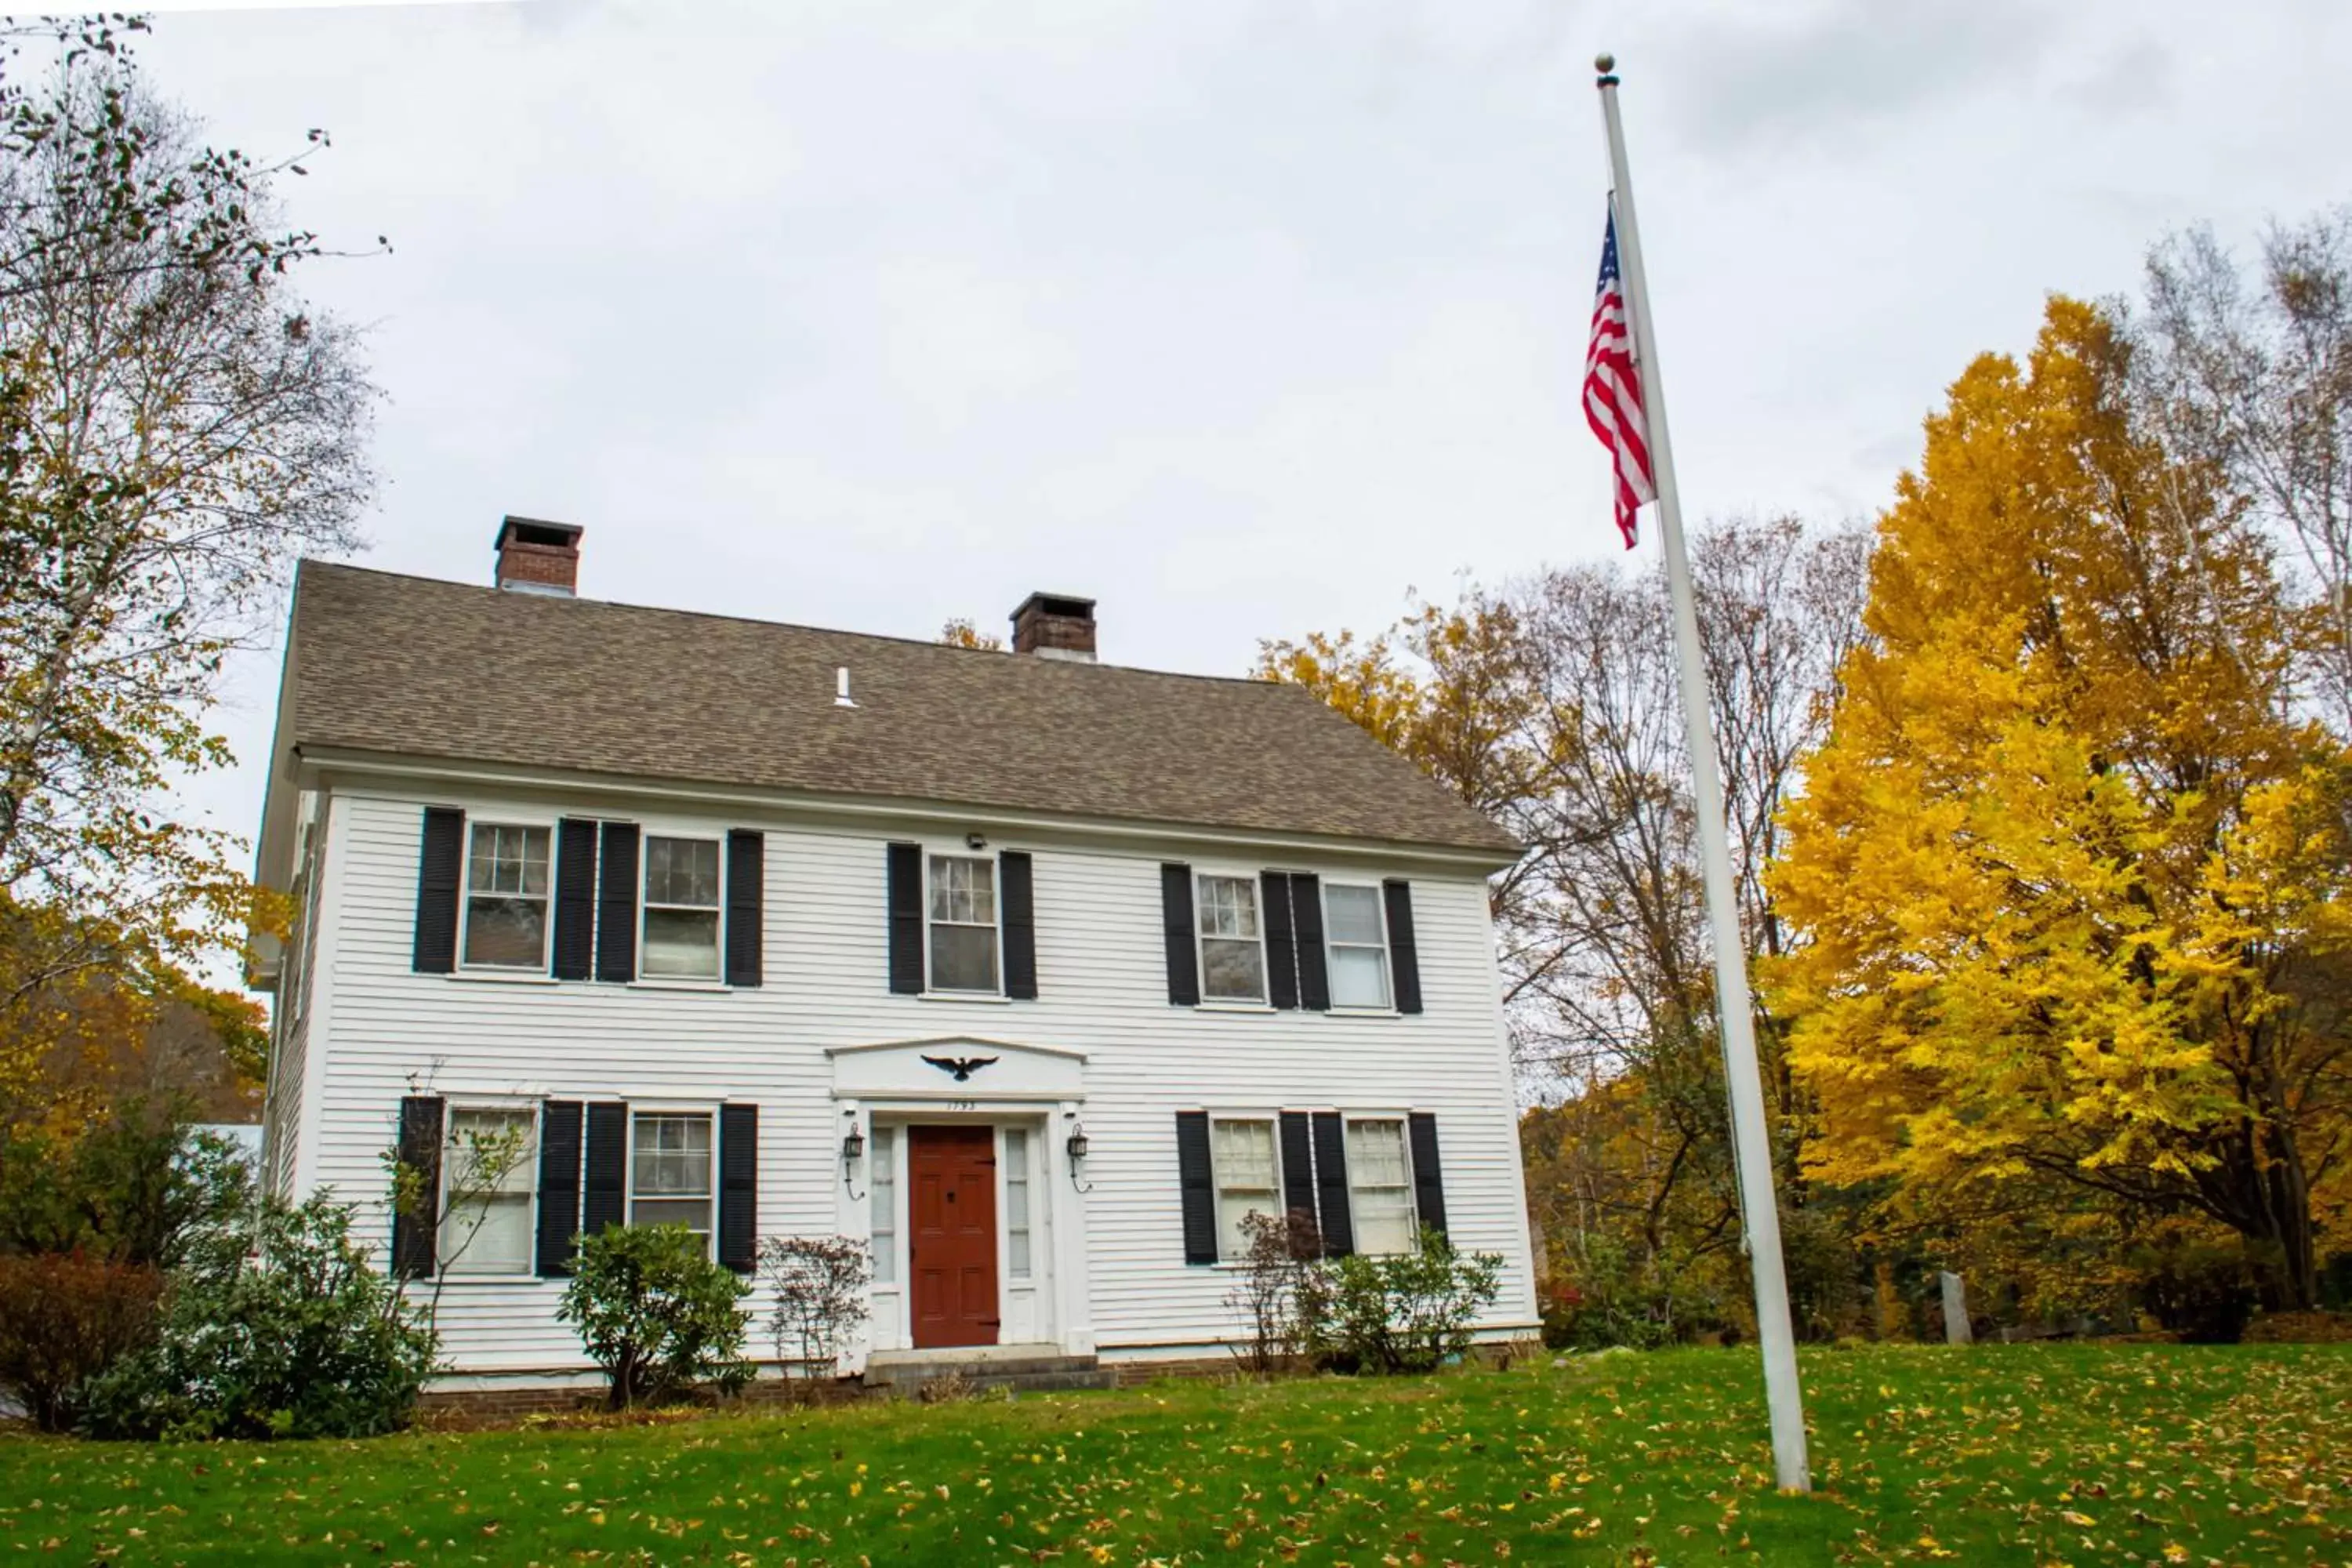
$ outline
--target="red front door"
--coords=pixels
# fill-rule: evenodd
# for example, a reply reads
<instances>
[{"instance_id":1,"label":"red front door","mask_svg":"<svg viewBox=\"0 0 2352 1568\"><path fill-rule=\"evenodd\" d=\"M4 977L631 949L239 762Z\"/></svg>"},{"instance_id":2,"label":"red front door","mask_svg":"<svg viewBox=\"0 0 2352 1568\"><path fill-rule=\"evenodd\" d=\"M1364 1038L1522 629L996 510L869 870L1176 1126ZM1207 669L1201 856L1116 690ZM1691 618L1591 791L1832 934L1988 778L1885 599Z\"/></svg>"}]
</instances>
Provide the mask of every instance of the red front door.
<instances>
[{"instance_id":1,"label":"red front door","mask_svg":"<svg viewBox=\"0 0 2352 1568\"><path fill-rule=\"evenodd\" d=\"M915 1126L908 1130L914 1346L920 1348L993 1344L998 1342L999 1312L993 1130L986 1127Z\"/></svg>"}]
</instances>

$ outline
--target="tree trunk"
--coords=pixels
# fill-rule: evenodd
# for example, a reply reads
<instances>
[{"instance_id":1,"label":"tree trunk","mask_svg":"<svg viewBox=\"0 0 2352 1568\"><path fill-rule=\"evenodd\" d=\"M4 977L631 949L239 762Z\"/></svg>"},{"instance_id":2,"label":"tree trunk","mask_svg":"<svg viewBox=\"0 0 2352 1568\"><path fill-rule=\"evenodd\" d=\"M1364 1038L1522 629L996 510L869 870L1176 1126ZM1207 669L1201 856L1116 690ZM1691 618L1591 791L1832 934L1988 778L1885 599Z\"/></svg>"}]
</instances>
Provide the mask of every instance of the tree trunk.
<instances>
[{"instance_id":1,"label":"tree trunk","mask_svg":"<svg viewBox=\"0 0 2352 1568\"><path fill-rule=\"evenodd\" d=\"M2310 1310L2318 1305L2316 1235L2300 1151L2290 1130L2247 1114L2238 1135L2221 1145L2219 1163L2197 1178L2208 1212L2244 1237L2259 1274L2262 1306L2268 1311Z\"/></svg>"}]
</instances>

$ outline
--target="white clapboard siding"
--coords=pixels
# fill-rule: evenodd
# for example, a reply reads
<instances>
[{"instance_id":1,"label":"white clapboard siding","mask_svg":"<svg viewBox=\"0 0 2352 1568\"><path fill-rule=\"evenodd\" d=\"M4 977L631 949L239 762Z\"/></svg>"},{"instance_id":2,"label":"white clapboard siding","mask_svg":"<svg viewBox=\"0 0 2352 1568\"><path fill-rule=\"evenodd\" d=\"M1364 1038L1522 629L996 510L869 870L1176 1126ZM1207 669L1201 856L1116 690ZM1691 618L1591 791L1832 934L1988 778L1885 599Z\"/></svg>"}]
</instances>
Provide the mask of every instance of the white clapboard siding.
<instances>
[{"instance_id":1,"label":"white clapboard siding","mask_svg":"<svg viewBox=\"0 0 2352 1568\"><path fill-rule=\"evenodd\" d=\"M1091 1194L1084 1199L1092 1331L1104 1355L1215 1343L1234 1334L1230 1271L1184 1264L1173 1119L1177 1110L1335 1107L1436 1113L1450 1228L1458 1245L1506 1258L1505 1289L1486 1324L1517 1330L1537 1315L1486 884L1475 873L1411 873L1425 1012L1416 1016L1194 1010L1168 1004L1160 905L1161 858L1209 863L1200 853L992 835L992 847L1033 850L1038 1001L947 1001L893 995L887 989L885 844L919 830L851 832L739 810L693 818L606 810L663 830L765 832L764 985L732 991L418 975L409 970L423 805L462 805L475 819L550 821L561 814L600 815L593 801L346 790L337 792L322 921L320 985L331 1005L311 1008L304 1169L363 1207L365 1239L386 1243L381 1152L393 1145L403 1095L513 1095L760 1105L759 1229L762 1235L830 1233L836 1227L840 1126L826 1047L959 1034L1085 1052ZM548 1370L582 1364L577 1341L552 1315L558 1283L450 1281L438 1306L448 1360L460 1371ZM1377 880L1377 868L1243 850L1219 860ZM273 1087L273 1111L305 1096Z\"/></svg>"},{"instance_id":2,"label":"white clapboard siding","mask_svg":"<svg viewBox=\"0 0 2352 1568\"><path fill-rule=\"evenodd\" d=\"M281 1197L293 1197L294 1170L307 1061L307 1010L300 1008L292 986L282 988L272 1017L273 1034L264 1110L264 1155L262 1179L266 1191ZM299 978L307 984L308 975Z\"/></svg>"}]
</instances>

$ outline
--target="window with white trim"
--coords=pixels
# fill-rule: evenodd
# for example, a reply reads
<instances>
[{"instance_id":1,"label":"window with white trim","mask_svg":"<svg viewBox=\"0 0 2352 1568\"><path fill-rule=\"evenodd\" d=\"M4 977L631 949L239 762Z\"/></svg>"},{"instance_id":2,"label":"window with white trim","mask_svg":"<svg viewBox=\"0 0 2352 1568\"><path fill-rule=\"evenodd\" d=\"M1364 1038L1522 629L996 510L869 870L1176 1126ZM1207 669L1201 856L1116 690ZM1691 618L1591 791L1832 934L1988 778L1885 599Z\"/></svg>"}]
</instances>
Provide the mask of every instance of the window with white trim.
<instances>
[{"instance_id":1,"label":"window with white trim","mask_svg":"<svg viewBox=\"0 0 2352 1568\"><path fill-rule=\"evenodd\" d=\"M1369 1255L1410 1252L1417 1244L1418 1231L1404 1123L1401 1119L1350 1119L1346 1125L1346 1155L1355 1250Z\"/></svg>"},{"instance_id":2,"label":"window with white trim","mask_svg":"<svg viewBox=\"0 0 2352 1568\"><path fill-rule=\"evenodd\" d=\"M897 1282L897 1203L896 1194L897 1152L896 1127L876 1126L871 1136L872 1157L869 1186L871 1208L871 1243L874 1279L878 1285Z\"/></svg>"},{"instance_id":3,"label":"window with white trim","mask_svg":"<svg viewBox=\"0 0 2352 1568\"><path fill-rule=\"evenodd\" d=\"M1008 1277L1018 1279L1029 1279L1032 1271L1032 1251L1029 1155L1029 1134L1024 1128L1006 1128L1003 1132L1005 1172Z\"/></svg>"},{"instance_id":4,"label":"window with white trim","mask_svg":"<svg viewBox=\"0 0 2352 1568\"><path fill-rule=\"evenodd\" d=\"M1391 1005L1384 908L1381 889L1376 886L1325 883L1323 889L1329 997L1333 1007L1384 1009Z\"/></svg>"},{"instance_id":5,"label":"window with white trim","mask_svg":"<svg viewBox=\"0 0 2352 1568\"><path fill-rule=\"evenodd\" d=\"M472 822L467 873L462 962L468 968L543 970L548 961L551 831L548 827Z\"/></svg>"},{"instance_id":6,"label":"window with white trim","mask_svg":"<svg viewBox=\"0 0 2352 1568\"><path fill-rule=\"evenodd\" d=\"M929 855L929 989L939 992L1000 993L998 908L995 879L996 865L992 858Z\"/></svg>"},{"instance_id":7,"label":"window with white trim","mask_svg":"<svg viewBox=\"0 0 2352 1568\"><path fill-rule=\"evenodd\" d=\"M527 1275L533 1268L537 1112L522 1108L449 1107L442 1160L441 1218L435 1253L442 1268L452 1276Z\"/></svg>"},{"instance_id":8,"label":"window with white trim","mask_svg":"<svg viewBox=\"0 0 2352 1568\"><path fill-rule=\"evenodd\" d=\"M709 1243L714 1226L713 1117L708 1113L640 1111L633 1114L629 1224L634 1226L684 1225Z\"/></svg>"},{"instance_id":9,"label":"window with white trim","mask_svg":"<svg viewBox=\"0 0 2352 1568\"><path fill-rule=\"evenodd\" d=\"M640 973L650 978L718 979L719 972L720 847L717 839L646 836L644 841L643 931Z\"/></svg>"},{"instance_id":10,"label":"window with white trim","mask_svg":"<svg viewBox=\"0 0 2352 1568\"><path fill-rule=\"evenodd\" d=\"M1212 1118L1212 1173L1215 1190L1219 1258L1229 1262L1245 1258L1250 1247L1242 1222L1249 1214L1280 1215L1280 1175L1274 1119L1268 1118Z\"/></svg>"},{"instance_id":11,"label":"window with white trim","mask_svg":"<svg viewBox=\"0 0 2352 1568\"><path fill-rule=\"evenodd\" d=\"M1265 963L1258 905L1258 885L1256 878L1204 874L1196 877L1196 898L1202 994L1204 1000L1265 1002Z\"/></svg>"}]
</instances>

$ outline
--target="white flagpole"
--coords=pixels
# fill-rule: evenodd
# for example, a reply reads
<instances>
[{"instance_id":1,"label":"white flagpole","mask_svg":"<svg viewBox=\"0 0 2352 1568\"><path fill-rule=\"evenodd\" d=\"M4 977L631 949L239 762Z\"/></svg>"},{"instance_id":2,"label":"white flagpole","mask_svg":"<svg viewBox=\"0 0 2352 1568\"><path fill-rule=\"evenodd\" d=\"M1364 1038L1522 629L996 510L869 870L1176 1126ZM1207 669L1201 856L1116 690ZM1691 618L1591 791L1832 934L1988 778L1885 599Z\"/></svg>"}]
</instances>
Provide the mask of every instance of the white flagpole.
<instances>
[{"instance_id":1,"label":"white flagpole","mask_svg":"<svg viewBox=\"0 0 2352 1568\"><path fill-rule=\"evenodd\" d=\"M1595 61L1614 185L1616 236L1633 333L1677 646L1680 682L1716 968L1719 1018L1741 1206L1754 1285L1778 1487L1784 1491L1810 1491L1807 1443L1784 1268L1766 1117L1724 813L1719 768L1655 343L1612 57L1603 53Z\"/></svg>"}]
</instances>

